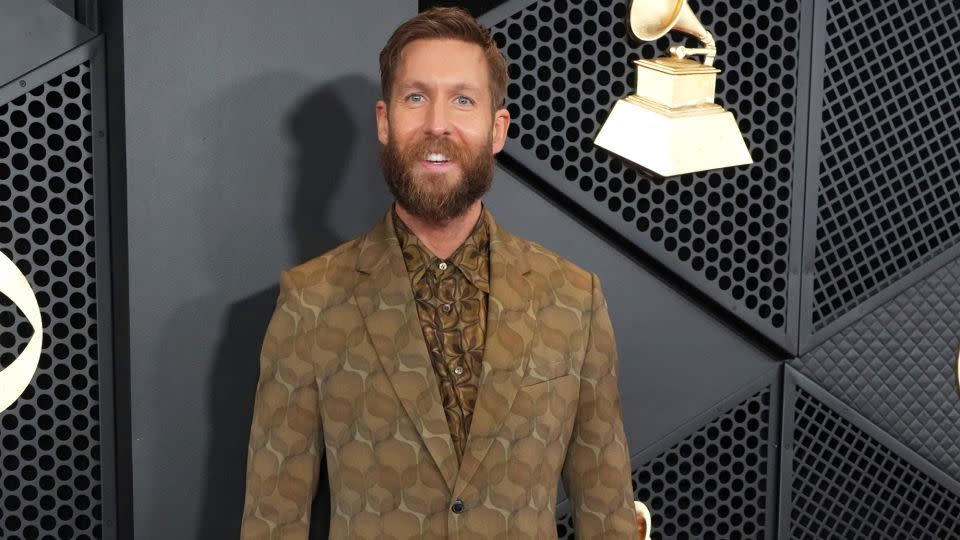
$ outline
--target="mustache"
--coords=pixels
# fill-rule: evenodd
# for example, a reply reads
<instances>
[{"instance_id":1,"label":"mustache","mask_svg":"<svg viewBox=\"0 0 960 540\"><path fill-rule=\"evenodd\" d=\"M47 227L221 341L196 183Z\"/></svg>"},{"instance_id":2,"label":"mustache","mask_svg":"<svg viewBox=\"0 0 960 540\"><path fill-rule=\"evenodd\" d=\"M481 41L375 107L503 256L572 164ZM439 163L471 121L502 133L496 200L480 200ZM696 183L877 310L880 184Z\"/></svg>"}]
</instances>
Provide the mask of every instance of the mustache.
<instances>
[{"instance_id":1,"label":"mustache","mask_svg":"<svg viewBox=\"0 0 960 540\"><path fill-rule=\"evenodd\" d=\"M380 160L381 170L388 186L397 203L413 214L434 223L442 223L460 215L489 189L493 178L493 155L486 151L487 145L478 145L475 149L445 137L425 136L400 148L393 139L381 147ZM451 185L438 181L437 175L428 173L420 175L414 172L418 167L417 163L431 153L442 153L449 160L457 162L462 176Z\"/></svg>"},{"instance_id":2,"label":"mustache","mask_svg":"<svg viewBox=\"0 0 960 540\"><path fill-rule=\"evenodd\" d=\"M430 135L411 144L404 152L406 158L410 161L423 159L427 154L434 153L440 153L447 157L448 160L461 163L465 161L468 156L464 149L449 138Z\"/></svg>"}]
</instances>

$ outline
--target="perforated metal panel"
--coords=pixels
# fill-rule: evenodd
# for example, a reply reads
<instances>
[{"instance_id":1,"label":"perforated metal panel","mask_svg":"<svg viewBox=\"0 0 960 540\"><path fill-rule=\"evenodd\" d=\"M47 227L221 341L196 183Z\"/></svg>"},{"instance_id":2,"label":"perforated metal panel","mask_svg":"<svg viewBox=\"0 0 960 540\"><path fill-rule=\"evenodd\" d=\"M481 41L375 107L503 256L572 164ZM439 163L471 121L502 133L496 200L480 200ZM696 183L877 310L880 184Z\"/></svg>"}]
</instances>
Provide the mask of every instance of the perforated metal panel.
<instances>
[{"instance_id":1,"label":"perforated metal panel","mask_svg":"<svg viewBox=\"0 0 960 540\"><path fill-rule=\"evenodd\" d=\"M960 4L949 2L882 0L866 2L836 0L828 2L822 117L817 200L815 271L813 286L812 324L814 332L824 330L830 323L957 243L960 232L960 113L955 101L960 89L960 57L954 44L960 39Z\"/></svg>"},{"instance_id":2,"label":"perforated metal panel","mask_svg":"<svg viewBox=\"0 0 960 540\"><path fill-rule=\"evenodd\" d=\"M797 388L793 401L787 404L793 411L792 447L789 522L789 538L801 539L842 538L887 538L940 539L960 537L960 496L949 490L916 465L859 426L804 388Z\"/></svg>"},{"instance_id":3,"label":"perforated metal panel","mask_svg":"<svg viewBox=\"0 0 960 540\"><path fill-rule=\"evenodd\" d=\"M556 188L630 240L725 305L776 342L793 349L788 324L789 259L793 212L795 127L797 123L799 3L794 0L776 0L767 3L691 1L690 5L721 45L716 65L722 70L717 83L717 102L734 112L756 164L688 175L664 181L652 178L630 167L620 158L594 146L593 139L616 100L634 92L635 72L631 60L661 55L673 41L665 36L655 43L631 44L626 36L627 1L536 1L494 26L495 36L510 65L508 104L512 117L506 154Z\"/></svg>"},{"instance_id":4,"label":"perforated metal panel","mask_svg":"<svg viewBox=\"0 0 960 540\"><path fill-rule=\"evenodd\" d=\"M771 388L766 388L756 393L710 420L648 460L640 456L641 464L634 469L633 478L636 499L644 502L651 511L653 538L765 538L773 535L767 510L771 496L768 490L769 459L771 429ZM574 539L574 526L570 512L562 512L558 519L558 537Z\"/></svg>"},{"instance_id":5,"label":"perforated metal panel","mask_svg":"<svg viewBox=\"0 0 960 540\"><path fill-rule=\"evenodd\" d=\"M92 99L90 61L85 61L34 87L24 83L21 94L0 106L0 249L16 263L36 292L44 327L43 348L37 375L20 399L0 416L2 431L0 469L0 537L13 539L102 537L101 451L96 272L94 239ZM3 346L23 347L30 328L22 314L10 305L0 316L2 327L19 329L12 340L4 330ZM7 351L6 364L13 358L12 351Z\"/></svg>"},{"instance_id":6,"label":"perforated metal panel","mask_svg":"<svg viewBox=\"0 0 960 540\"><path fill-rule=\"evenodd\" d=\"M960 337L960 262L955 260L838 333L809 353L790 364L818 383L906 445L960 481L960 390L957 385L956 360Z\"/></svg>"}]
</instances>

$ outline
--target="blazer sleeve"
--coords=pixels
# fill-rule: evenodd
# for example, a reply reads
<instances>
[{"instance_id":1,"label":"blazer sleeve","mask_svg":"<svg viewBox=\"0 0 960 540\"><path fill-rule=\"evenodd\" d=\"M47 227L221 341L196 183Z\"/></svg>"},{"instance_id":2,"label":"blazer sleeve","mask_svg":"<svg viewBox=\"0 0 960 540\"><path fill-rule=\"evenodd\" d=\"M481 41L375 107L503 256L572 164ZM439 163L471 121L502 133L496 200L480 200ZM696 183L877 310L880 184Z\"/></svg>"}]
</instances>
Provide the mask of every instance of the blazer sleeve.
<instances>
[{"instance_id":1,"label":"blazer sleeve","mask_svg":"<svg viewBox=\"0 0 960 540\"><path fill-rule=\"evenodd\" d=\"M618 365L615 339L606 304L596 275L592 275L592 300L585 356L580 375L580 391L576 418L562 472L565 489L570 500L576 538L636 539L638 535L631 477L632 473L623 425L618 380Z\"/></svg>"},{"instance_id":2,"label":"blazer sleeve","mask_svg":"<svg viewBox=\"0 0 960 540\"><path fill-rule=\"evenodd\" d=\"M266 332L260 357L260 371L248 448L244 509L240 535L242 539L308 539L310 510L318 479L320 459L322 455L322 428L320 424L318 393L300 308L299 294L288 274L283 273L280 280L281 288L276 307Z\"/></svg>"}]
</instances>

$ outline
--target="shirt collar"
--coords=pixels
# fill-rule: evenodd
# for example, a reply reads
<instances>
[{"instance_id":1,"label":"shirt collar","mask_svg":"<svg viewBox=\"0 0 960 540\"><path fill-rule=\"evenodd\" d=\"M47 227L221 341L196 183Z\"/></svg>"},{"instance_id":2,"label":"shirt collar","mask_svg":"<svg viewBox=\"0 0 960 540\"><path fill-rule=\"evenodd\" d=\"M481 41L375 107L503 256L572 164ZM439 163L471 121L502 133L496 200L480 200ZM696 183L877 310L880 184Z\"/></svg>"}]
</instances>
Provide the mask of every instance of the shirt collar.
<instances>
[{"instance_id":1,"label":"shirt collar","mask_svg":"<svg viewBox=\"0 0 960 540\"><path fill-rule=\"evenodd\" d=\"M443 260L436 257L404 223L393 208L392 217L394 226L407 269L414 284L418 283L428 270L439 275L450 271L449 267L453 266L460 270L472 284L485 293L489 293L489 254L490 234L486 211L482 211L478 220L470 234L451 256ZM447 263L448 267L446 271L439 270L441 261Z\"/></svg>"}]
</instances>

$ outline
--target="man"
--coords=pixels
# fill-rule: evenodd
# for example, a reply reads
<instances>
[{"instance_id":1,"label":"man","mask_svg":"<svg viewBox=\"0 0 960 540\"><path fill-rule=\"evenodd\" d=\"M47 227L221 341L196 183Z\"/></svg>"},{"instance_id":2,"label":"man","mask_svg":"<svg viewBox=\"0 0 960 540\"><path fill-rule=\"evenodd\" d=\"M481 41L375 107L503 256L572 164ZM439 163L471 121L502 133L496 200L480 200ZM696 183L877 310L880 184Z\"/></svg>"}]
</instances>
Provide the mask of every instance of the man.
<instances>
[{"instance_id":1,"label":"man","mask_svg":"<svg viewBox=\"0 0 960 540\"><path fill-rule=\"evenodd\" d=\"M506 65L488 31L462 10L438 7L415 17L397 29L380 55L383 98L376 106L382 169L397 203L369 233L282 274L280 298L265 337L249 450L242 538L306 538L321 456L326 455L331 491L330 538L556 538L556 490L562 475L579 538L637 538L629 458L621 418L614 337L597 278L538 245L513 236L497 225L479 200L493 179L493 156L503 148L510 116L503 105L507 80Z\"/></svg>"}]
</instances>

